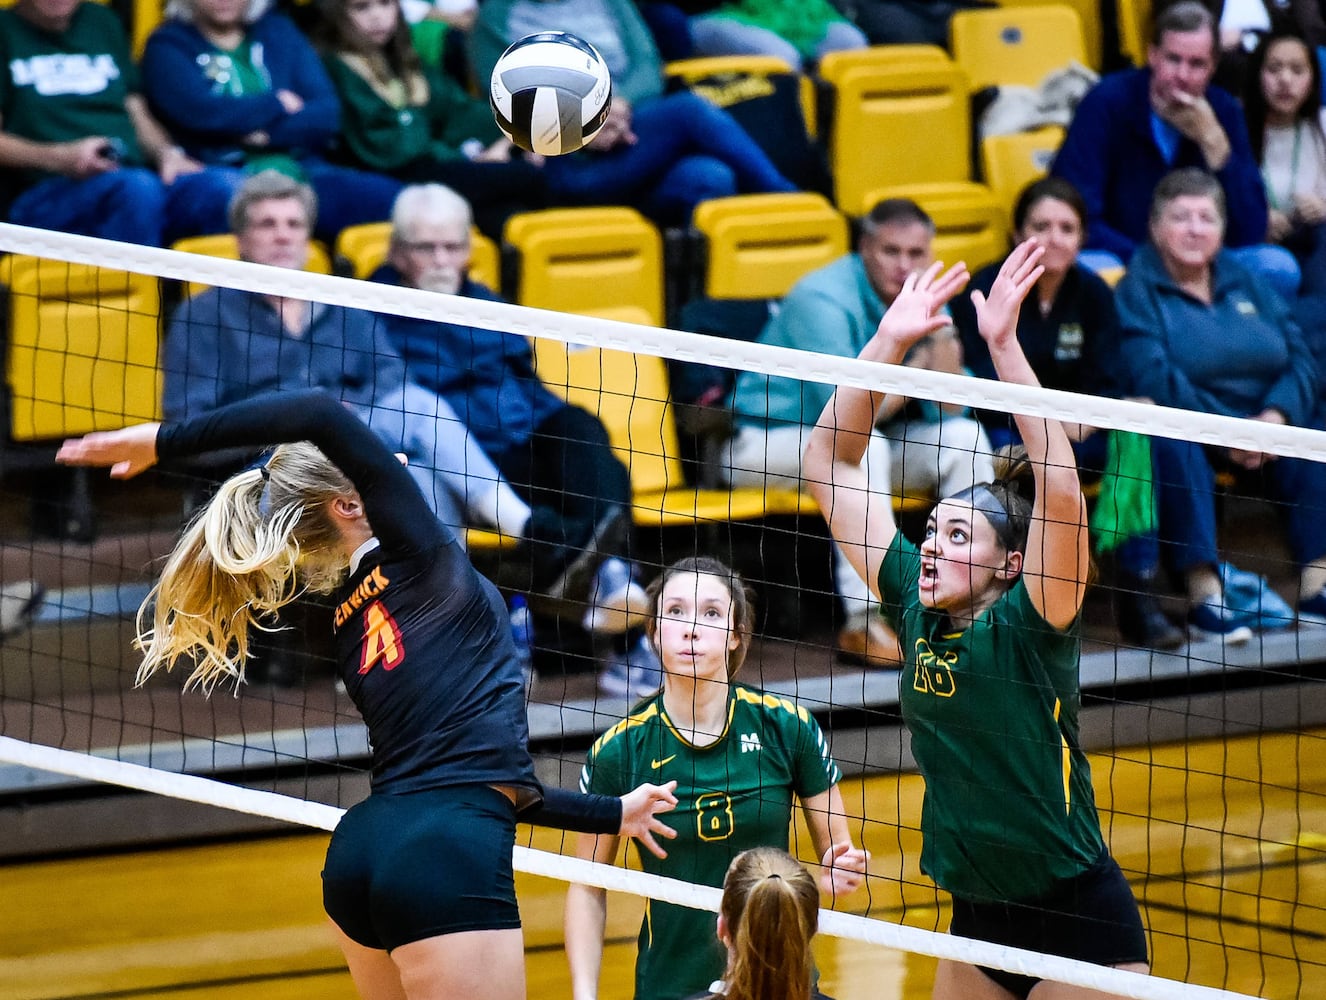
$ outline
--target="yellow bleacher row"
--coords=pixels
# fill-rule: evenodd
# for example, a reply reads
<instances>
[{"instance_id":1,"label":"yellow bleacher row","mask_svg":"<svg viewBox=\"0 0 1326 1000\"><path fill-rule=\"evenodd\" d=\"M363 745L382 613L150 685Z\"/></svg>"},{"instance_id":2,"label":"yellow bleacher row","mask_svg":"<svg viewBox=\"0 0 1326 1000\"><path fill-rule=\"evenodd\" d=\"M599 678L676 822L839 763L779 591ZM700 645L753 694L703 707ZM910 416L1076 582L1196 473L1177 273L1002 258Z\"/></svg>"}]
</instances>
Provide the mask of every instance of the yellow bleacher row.
<instances>
[{"instance_id":1,"label":"yellow bleacher row","mask_svg":"<svg viewBox=\"0 0 1326 1000\"><path fill-rule=\"evenodd\" d=\"M162 379L159 363L162 297L158 280L150 276L17 255L0 260L0 283L10 288L10 348L7 373L12 395L12 438L21 441L44 441L159 417ZM660 358L610 350L570 348L552 340L537 340L537 370L552 389L600 416L631 474L636 524L658 528L759 519L769 515L814 512L813 500L793 489L695 487L685 481L665 362ZM656 325L664 323L663 237L649 221L629 207L549 210L512 218L505 235L520 260L517 287L507 293L520 304ZM694 222L708 243L709 292L777 297L783 295L801 275L840 256L847 250L847 220L818 194L740 196L704 204ZM346 230L335 249L345 272L369 274L385 258L389 227L383 223ZM476 277L496 283L498 250L491 242L476 234ZM182 248L234 258L233 237L210 237L183 242ZM320 247L310 260L310 270L329 272L333 256ZM496 536L473 534L475 546L500 544Z\"/></svg>"}]
</instances>

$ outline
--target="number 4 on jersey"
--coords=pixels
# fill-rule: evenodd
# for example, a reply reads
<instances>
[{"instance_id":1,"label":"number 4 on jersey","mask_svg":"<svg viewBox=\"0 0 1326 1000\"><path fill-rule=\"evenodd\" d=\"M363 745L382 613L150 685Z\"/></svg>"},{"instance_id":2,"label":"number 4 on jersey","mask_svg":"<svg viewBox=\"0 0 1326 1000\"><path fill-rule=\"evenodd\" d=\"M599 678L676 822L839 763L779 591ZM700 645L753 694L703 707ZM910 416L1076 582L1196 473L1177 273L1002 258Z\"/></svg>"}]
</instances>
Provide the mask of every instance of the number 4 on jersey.
<instances>
[{"instance_id":1,"label":"number 4 on jersey","mask_svg":"<svg viewBox=\"0 0 1326 1000\"><path fill-rule=\"evenodd\" d=\"M363 612L364 636L359 674L367 674L379 661L386 672L392 670L403 660L405 653L402 636L396 622L390 613L380 601L372 601Z\"/></svg>"}]
</instances>

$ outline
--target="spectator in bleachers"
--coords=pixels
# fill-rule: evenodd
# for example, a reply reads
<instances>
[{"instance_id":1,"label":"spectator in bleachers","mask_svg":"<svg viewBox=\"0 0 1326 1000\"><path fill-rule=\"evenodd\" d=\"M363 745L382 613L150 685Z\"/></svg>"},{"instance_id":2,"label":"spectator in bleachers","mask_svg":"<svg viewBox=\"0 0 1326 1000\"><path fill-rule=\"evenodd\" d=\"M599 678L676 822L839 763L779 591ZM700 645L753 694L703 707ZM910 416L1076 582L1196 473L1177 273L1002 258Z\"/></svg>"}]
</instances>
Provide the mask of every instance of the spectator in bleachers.
<instances>
[{"instance_id":1,"label":"spectator in bleachers","mask_svg":"<svg viewBox=\"0 0 1326 1000\"><path fill-rule=\"evenodd\" d=\"M1301 293L1305 298L1326 296L1326 134L1323 130L1320 65L1315 51L1297 33L1271 32L1252 54L1244 105L1252 149L1259 160L1269 205L1269 239L1292 250L1299 262L1303 278Z\"/></svg>"},{"instance_id":2,"label":"spectator in bleachers","mask_svg":"<svg viewBox=\"0 0 1326 1000\"><path fill-rule=\"evenodd\" d=\"M0 212L11 195L7 218L14 223L156 246L184 236L225 231L226 207L234 181L229 171L205 170L200 162L184 152L148 109L121 21L106 5L79 0L21 0L13 8L0 11L0 168L4 168Z\"/></svg>"},{"instance_id":3,"label":"spectator in bleachers","mask_svg":"<svg viewBox=\"0 0 1326 1000\"><path fill-rule=\"evenodd\" d=\"M612 451L607 430L596 416L552 394L534 371L530 341L516 333L389 315L383 317L390 340L404 358L407 378L441 397L454 409L503 476L533 507L528 536L550 547L582 547L598 532L603 559L589 586L589 606L582 623L587 631L608 637L636 629L625 650L608 654L599 676L599 689L609 695L638 697L656 690L660 678L658 662L644 637L643 626L648 604L644 589L633 579L625 531L604 532L604 525L629 523L630 473ZM407 187L394 204L389 262L374 275L374 280L484 301L501 301L496 293L469 277L471 208L456 192L436 184Z\"/></svg>"},{"instance_id":4,"label":"spectator in bleachers","mask_svg":"<svg viewBox=\"0 0 1326 1000\"><path fill-rule=\"evenodd\" d=\"M381 318L359 310L226 288L212 288L182 302L171 319L164 348L164 418L178 421L263 392L318 387L334 392L394 449L406 454L410 471L440 519L464 539L463 526L472 522L525 540L534 518L529 505L509 486L445 399L407 380L404 361L392 346ZM299 270L306 262L317 199L311 189L276 171L263 171L246 180L231 205L231 218L242 260ZM565 590L585 592L596 555L592 545L582 547L531 545L531 556L542 560L544 588L560 597Z\"/></svg>"},{"instance_id":5,"label":"spectator in bleachers","mask_svg":"<svg viewBox=\"0 0 1326 1000\"><path fill-rule=\"evenodd\" d=\"M1040 263L1044 272L1018 314L1017 338L1040 384L1046 388L1117 398L1124 396L1129 374L1119 349L1120 331L1112 291L1100 277L1076 263L1086 232L1086 207L1080 195L1066 180L1050 177L1032 183L1021 193L1013 211L1017 243L1035 238L1044 250ZM1119 631L1128 642L1142 647L1171 649L1180 646L1186 637L1164 615L1155 596L1159 555L1154 531L1121 540L1116 550L1115 611ZM1003 262L988 266L973 277L967 290L949 305L961 336L965 361L974 376L995 380L999 379L984 338L980 335L971 294L978 290L988 298ZM1063 424L1082 470L1098 475L1107 468L1109 434L1083 424ZM1006 413L982 410L979 414L995 447L1020 441L1012 417Z\"/></svg>"},{"instance_id":6,"label":"spectator in bleachers","mask_svg":"<svg viewBox=\"0 0 1326 1000\"><path fill-rule=\"evenodd\" d=\"M789 192L796 189L731 115L687 90L665 95L661 60L650 32L631 0L484 0L471 35L471 60L477 79L487 81L504 48L528 33L565 29L596 46L613 76L613 99L608 120L596 137L580 152L548 158L544 172L553 202L581 205L628 204L662 225L686 225L696 204L705 200L741 193Z\"/></svg>"},{"instance_id":7,"label":"spectator in bleachers","mask_svg":"<svg viewBox=\"0 0 1326 1000\"><path fill-rule=\"evenodd\" d=\"M1082 261L1096 270L1124 266L1148 233L1147 207L1159 179L1172 170L1189 166L1208 170L1220 180L1228 208L1227 242L1240 262L1288 299L1297 294L1300 278L1298 264L1287 250L1265 243L1267 231L1266 195L1241 112L1233 96L1211 85L1217 51L1215 23L1209 10L1196 0L1182 0L1157 14L1146 68L1111 74L1089 92L1078 107L1051 172L1071 182L1082 193L1088 208L1087 248Z\"/></svg>"},{"instance_id":8,"label":"spectator in bleachers","mask_svg":"<svg viewBox=\"0 0 1326 1000\"><path fill-rule=\"evenodd\" d=\"M781 59L794 69L813 64L828 52L864 48L869 44L864 34L826 0L726 0L691 18L690 26L695 56L748 55L771 55Z\"/></svg>"},{"instance_id":9,"label":"spectator in bleachers","mask_svg":"<svg viewBox=\"0 0 1326 1000\"><path fill-rule=\"evenodd\" d=\"M809 274L792 288L760 335L761 343L854 358L869 340L909 274L925 269L933 260L934 221L917 205L906 199L888 199L877 204L863 220L857 251ZM865 466L873 488L889 496L947 496L994 477L990 444L979 422L960 409L890 394L882 406L878 430L866 448ZM800 485L802 455L806 441L834 388L830 385L744 371L738 377L732 397L736 431L729 448L730 480L735 485ZM868 588L840 551L835 550L834 576L837 593L846 605L846 622L838 637L839 651L875 665L898 665L897 641L878 616ZM921 341L909 354L905 363L918 368L955 373L965 372L957 330L951 327Z\"/></svg>"},{"instance_id":10,"label":"spectator in bleachers","mask_svg":"<svg viewBox=\"0 0 1326 1000\"><path fill-rule=\"evenodd\" d=\"M339 133L340 101L312 45L284 15L268 11L270 0L170 0L165 11L167 18L150 36L143 57L143 85L152 108L191 154L204 163L234 167L252 173L272 167L312 186L322 207L317 235L330 242L344 226L386 219L402 182L387 176L331 164L327 158Z\"/></svg>"},{"instance_id":11,"label":"spectator in bleachers","mask_svg":"<svg viewBox=\"0 0 1326 1000\"><path fill-rule=\"evenodd\" d=\"M1165 177L1157 188L1151 208L1151 242L1139 248L1117 291L1124 356L1129 367L1132 393L1163 405L1266 422L1324 429L1316 366L1286 303L1221 246L1225 224L1224 195L1220 182L1201 170L1186 168ZM1252 622L1243 609L1229 608L1222 587L1217 534L1214 469L1263 470L1274 493L1283 501L1291 552L1300 570L1299 617L1326 620L1326 513L1321 506L1326 493L1326 464L1230 448L1209 448L1198 443L1155 438L1153 442L1160 535L1167 563L1187 581L1190 623L1200 632L1247 640Z\"/></svg>"},{"instance_id":12,"label":"spectator in bleachers","mask_svg":"<svg viewBox=\"0 0 1326 1000\"><path fill-rule=\"evenodd\" d=\"M328 0L326 7L325 65L342 102L341 156L354 166L391 175L409 183L437 182L453 188L469 202L481 231L499 241L505 221L513 213L540 208L547 202L540 157L524 154L500 133L488 102L468 95L453 79L420 62L401 12L400 0Z\"/></svg>"}]
</instances>

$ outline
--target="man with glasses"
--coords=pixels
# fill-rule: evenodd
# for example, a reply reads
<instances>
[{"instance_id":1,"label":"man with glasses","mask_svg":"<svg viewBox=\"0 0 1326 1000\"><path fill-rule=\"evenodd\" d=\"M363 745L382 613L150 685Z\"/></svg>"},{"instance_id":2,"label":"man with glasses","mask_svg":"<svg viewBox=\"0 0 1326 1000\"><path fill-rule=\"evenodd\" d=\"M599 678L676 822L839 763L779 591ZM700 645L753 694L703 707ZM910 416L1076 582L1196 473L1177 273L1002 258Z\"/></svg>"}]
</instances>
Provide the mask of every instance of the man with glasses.
<instances>
[{"instance_id":1,"label":"man with glasses","mask_svg":"<svg viewBox=\"0 0 1326 1000\"><path fill-rule=\"evenodd\" d=\"M536 375L530 343L525 337L497 330L386 315L388 336L404 358L408 378L436 393L452 407L505 478L533 509L528 536L544 546L592 547L604 556L591 578L582 626L598 638L603 665L598 685L605 694L635 698L653 692L660 679L658 664L641 631L647 600L632 571L628 556L631 487L628 470L612 451L607 431L598 417L555 396ZM484 301L499 301L497 294L469 277L472 214L466 199L444 185L408 186L396 199L388 264L375 275L376 280Z\"/></svg>"}]
</instances>

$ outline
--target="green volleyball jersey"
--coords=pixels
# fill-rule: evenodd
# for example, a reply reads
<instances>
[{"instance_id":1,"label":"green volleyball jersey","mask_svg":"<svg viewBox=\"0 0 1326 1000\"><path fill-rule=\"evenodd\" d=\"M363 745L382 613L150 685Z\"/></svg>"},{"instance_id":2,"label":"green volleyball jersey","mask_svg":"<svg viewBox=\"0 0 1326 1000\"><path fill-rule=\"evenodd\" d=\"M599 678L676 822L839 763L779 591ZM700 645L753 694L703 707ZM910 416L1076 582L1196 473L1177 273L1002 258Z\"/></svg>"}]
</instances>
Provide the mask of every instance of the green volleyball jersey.
<instances>
[{"instance_id":1,"label":"green volleyball jersey","mask_svg":"<svg viewBox=\"0 0 1326 1000\"><path fill-rule=\"evenodd\" d=\"M677 781L678 807L665 818L679 836L667 844L668 858L661 860L644 851L638 851L644 871L716 887L721 885L731 860L742 851L757 846L789 847L793 793L801 800L827 791L842 778L818 724L805 709L785 698L735 684L730 689L727 726L718 741L700 749L683 738L666 714L661 693L600 736L591 749L579 783L582 791L622 796L643 782ZM724 973L725 952L715 935L714 914L649 900L640 934L636 973L635 1000L676 1000L705 990Z\"/></svg>"},{"instance_id":2,"label":"green volleyball jersey","mask_svg":"<svg viewBox=\"0 0 1326 1000\"><path fill-rule=\"evenodd\" d=\"M138 92L138 75L121 22L109 8L86 1L75 9L68 27L59 34L40 29L11 10L0 11L0 115L6 132L39 142L65 142L102 134L112 140L123 163L141 164L143 159L125 102L127 97ZM38 170L23 171L24 182L31 183L50 175Z\"/></svg>"},{"instance_id":3,"label":"green volleyball jersey","mask_svg":"<svg viewBox=\"0 0 1326 1000\"><path fill-rule=\"evenodd\" d=\"M922 870L954 895L977 900L1025 900L1045 894L1056 880L1076 876L1097 860L1104 849L1087 760L1080 745L1078 720L1080 645L1077 623L1061 632L1045 621L1033 606L1022 579L964 631L953 632L945 614L923 607L919 598L920 551L899 533L883 559L879 579L883 613L899 634L908 661L900 675L900 706L911 737L911 747L926 784L922 813Z\"/></svg>"}]
</instances>

